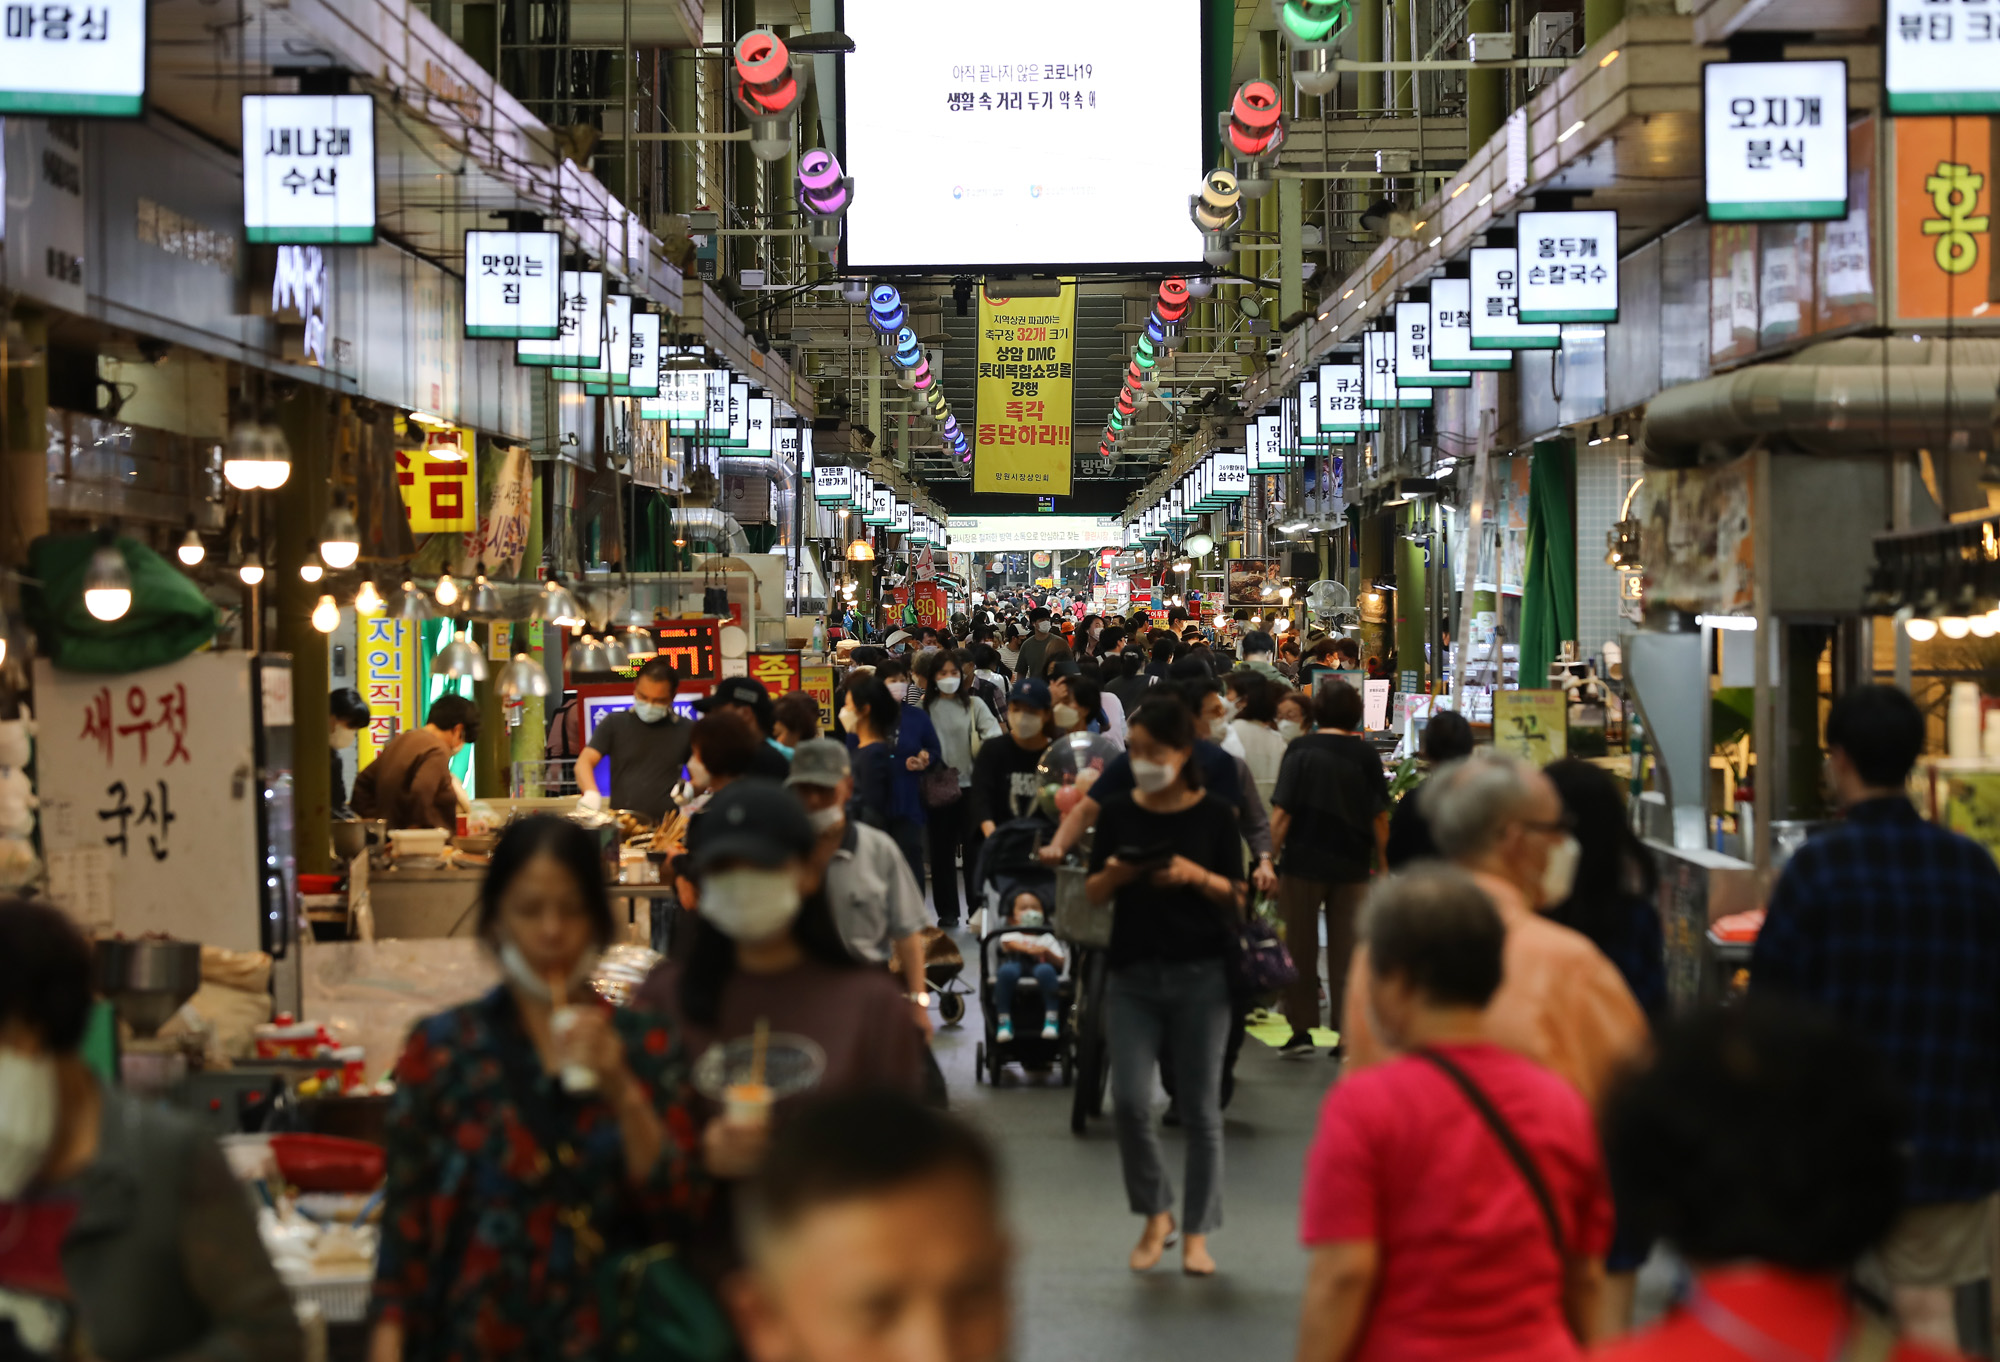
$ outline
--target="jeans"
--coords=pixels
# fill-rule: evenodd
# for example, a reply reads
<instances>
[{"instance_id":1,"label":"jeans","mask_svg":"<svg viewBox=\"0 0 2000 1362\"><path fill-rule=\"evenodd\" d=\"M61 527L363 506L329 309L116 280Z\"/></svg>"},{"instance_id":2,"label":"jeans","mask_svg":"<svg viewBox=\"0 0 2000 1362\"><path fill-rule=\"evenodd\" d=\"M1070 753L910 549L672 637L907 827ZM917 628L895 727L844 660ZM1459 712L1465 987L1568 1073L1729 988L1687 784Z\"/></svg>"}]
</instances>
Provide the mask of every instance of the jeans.
<instances>
[{"instance_id":1,"label":"jeans","mask_svg":"<svg viewBox=\"0 0 2000 1362\"><path fill-rule=\"evenodd\" d=\"M1184 962L1140 961L1109 973L1106 1009L1111 1061L1111 1084L1121 1159L1130 1210L1145 1217L1173 1210L1174 1191L1162 1164L1161 1149L1153 1121L1154 1073L1164 1047L1170 1044L1177 1097L1186 1145L1185 1194L1181 1229L1187 1233L1207 1234L1221 1225L1221 1182L1223 1170L1223 1127L1220 1106L1221 1073L1232 1017L1226 963L1219 959Z\"/></svg>"},{"instance_id":2,"label":"jeans","mask_svg":"<svg viewBox=\"0 0 2000 1362\"><path fill-rule=\"evenodd\" d=\"M926 833L931 873L931 896L937 919L941 925L953 925L978 907L980 900L975 880L979 847L983 839L969 817L969 795L963 794L955 803L929 809ZM959 883L963 885L965 909L960 910ZM962 851L962 868L954 863Z\"/></svg>"},{"instance_id":3,"label":"jeans","mask_svg":"<svg viewBox=\"0 0 2000 1362\"><path fill-rule=\"evenodd\" d=\"M1020 957L1011 957L1003 960L996 969L994 979L995 1018L1011 1021L1016 987L1024 972L1025 960ZM1046 1015L1051 1021L1057 1017L1059 1009L1059 975L1055 966L1046 960L1033 964L1031 972L1040 989Z\"/></svg>"},{"instance_id":4,"label":"jeans","mask_svg":"<svg viewBox=\"0 0 2000 1362\"><path fill-rule=\"evenodd\" d=\"M1367 882L1339 883L1284 875L1279 881L1278 900L1286 943L1297 970L1297 980L1284 991L1283 1011L1294 1032L1307 1033L1319 1024L1319 923L1322 903L1325 908L1327 928L1327 991L1330 1019L1327 1024L1337 1029L1342 1023L1346 983L1355 942L1355 928L1358 911L1369 887Z\"/></svg>"}]
</instances>

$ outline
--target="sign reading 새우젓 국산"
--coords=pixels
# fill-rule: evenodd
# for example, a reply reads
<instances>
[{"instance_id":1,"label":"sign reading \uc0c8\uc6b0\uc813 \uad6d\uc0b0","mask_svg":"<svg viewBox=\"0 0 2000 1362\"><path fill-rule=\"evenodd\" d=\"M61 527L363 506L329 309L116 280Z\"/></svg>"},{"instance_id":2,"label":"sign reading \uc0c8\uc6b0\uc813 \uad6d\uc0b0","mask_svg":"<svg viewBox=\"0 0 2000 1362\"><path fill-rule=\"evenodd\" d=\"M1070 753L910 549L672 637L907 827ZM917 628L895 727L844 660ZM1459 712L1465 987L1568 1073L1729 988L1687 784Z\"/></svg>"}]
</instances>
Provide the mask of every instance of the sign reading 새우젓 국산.
<instances>
[{"instance_id":1,"label":"sign reading \uc0c8\uc6b0\uc813 \uad6d\uc0b0","mask_svg":"<svg viewBox=\"0 0 2000 1362\"><path fill-rule=\"evenodd\" d=\"M992 297L983 286L980 291L973 491L1068 496L1072 489L1072 432L1075 283L1064 279L1058 297Z\"/></svg>"}]
</instances>

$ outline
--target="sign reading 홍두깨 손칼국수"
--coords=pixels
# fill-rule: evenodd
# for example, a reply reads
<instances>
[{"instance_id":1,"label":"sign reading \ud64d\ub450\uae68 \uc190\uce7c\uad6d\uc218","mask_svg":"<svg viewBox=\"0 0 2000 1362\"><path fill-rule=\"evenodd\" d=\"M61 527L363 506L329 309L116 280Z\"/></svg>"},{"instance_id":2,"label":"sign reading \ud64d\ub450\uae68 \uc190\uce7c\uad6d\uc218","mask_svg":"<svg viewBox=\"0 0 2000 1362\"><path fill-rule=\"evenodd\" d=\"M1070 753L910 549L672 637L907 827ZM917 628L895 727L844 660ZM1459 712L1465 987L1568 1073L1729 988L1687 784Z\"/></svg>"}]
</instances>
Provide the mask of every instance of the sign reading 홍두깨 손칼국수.
<instances>
[{"instance_id":1,"label":"sign reading \ud64d\ub450\uae68 \uc190\uce7c\uad6d\uc218","mask_svg":"<svg viewBox=\"0 0 2000 1362\"><path fill-rule=\"evenodd\" d=\"M89 4L8 3L4 8L4 25L0 25L0 114L43 115L138 116L142 111L146 86L147 32L147 0L99 0Z\"/></svg>"},{"instance_id":2,"label":"sign reading \ud64d\ub450\uae68 \uc190\uce7c\uad6d\uc218","mask_svg":"<svg viewBox=\"0 0 2000 1362\"><path fill-rule=\"evenodd\" d=\"M252 244L368 244L376 238L374 102L370 95L243 95L241 99L245 238ZM8 5L4 7L10 24L16 8L40 12L69 6Z\"/></svg>"},{"instance_id":3,"label":"sign reading \ud64d\ub450\uae68 \uc190\uce7c\uad6d\uc218","mask_svg":"<svg viewBox=\"0 0 2000 1362\"><path fill-rule=\"evenodd\" d=\"M1704 141L1706 200L1709 219L1717 221L1782 221L1844 218L1848 210L1847 66L1843 60L1824 61L1714 62L1704 67Z\"/></svg>"},{"instance_id":4,"label":"sign reading \ud64d\ub450\uae68 \uc190\uce7c\uad6d\uc218","mask_svg":"<svg viewBox=\"0 0 2000 1362\"><path fill-rule=\"evenodd\" d=\"M980 289L973 491L1067 496L1072 490L1072 429L1075 284L1065 279L1059 297L995 297Z\"/></svg>"},{"instance_id":5,"label":"sign reading \ud64d\ub450\uae68 \uc190\uce7c\uad6d\uc218","mask_svg":"<svg viewBox=\"0 0 2000 1362\"><path fill-rule=\"evenodd\" d=\"M1884 86L1889 114L2000 113L2000 12L1983 3L1938 3L1934 0L1887 0L1884 22Z\"/></svg>"},{"instance_id":6,"label":"sign reading \ud64d\ub450\uae68 \uc190\uce7c\uad6d\uc218","mask_svg":"<svg viewBox=\"0 0 2000 1362\"><path fill-rule=\"evenodd\" d=\"M1524 211L1518 215L1517 234L1519 317L1525 323L1615 322L1618 314L1618 227L1616 210L1582 210L1558 212Z\"/></svg>"},{"instance_id":7,"label":"sign reading \ud64d\ub450\uae68 \uc190\uce7c\uad6d\uc218","mask_svg":"<svg viewBox=\"0 0 2000 1362\"><path fill-rule=\"evenodd\" d=\"M466 231L464 235L465 271L464 332L468 338L554 340L560 337L560 236L554 232Z\"/></svg>"}]
</instances>

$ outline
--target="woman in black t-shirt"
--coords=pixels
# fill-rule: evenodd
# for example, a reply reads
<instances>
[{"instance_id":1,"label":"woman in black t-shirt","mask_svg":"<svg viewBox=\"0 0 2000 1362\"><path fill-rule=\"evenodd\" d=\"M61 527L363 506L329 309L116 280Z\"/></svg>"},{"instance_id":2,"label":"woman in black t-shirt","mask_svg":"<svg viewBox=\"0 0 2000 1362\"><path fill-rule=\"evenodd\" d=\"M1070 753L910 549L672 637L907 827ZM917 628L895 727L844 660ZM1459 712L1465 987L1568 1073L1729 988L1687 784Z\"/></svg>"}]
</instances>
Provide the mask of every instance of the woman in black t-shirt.
<instances>
[{"instance_id":1,"label":"woman in black t-shirt","mask_svg":"<svg viewBox=\"0 0 2000 1362\"><path fill-rule=\"evenodd\" d=\"M1244 900L1241 837L1232 807L1202 789L1192 713L1176 700L1164 697L1144 702L1129 720L1128 748L1135 789L1106 801L1096 823L1087 893L1094 904L1115 901L1106 1007L1117 1131L1129 1205L1147 1221L1129 1262L1135 1272L1154 1267L1174 1236L1173 1195L1152 1121L1154 1075L1164 1049L1169 1052L1187 1148L1183 1271L1205 1277L1216 1271L1205 1238L1220 1222L1223 1140L1219 1089L1232 1016L1226 961L1231 925Z\"/></svg>"}]
</instances>

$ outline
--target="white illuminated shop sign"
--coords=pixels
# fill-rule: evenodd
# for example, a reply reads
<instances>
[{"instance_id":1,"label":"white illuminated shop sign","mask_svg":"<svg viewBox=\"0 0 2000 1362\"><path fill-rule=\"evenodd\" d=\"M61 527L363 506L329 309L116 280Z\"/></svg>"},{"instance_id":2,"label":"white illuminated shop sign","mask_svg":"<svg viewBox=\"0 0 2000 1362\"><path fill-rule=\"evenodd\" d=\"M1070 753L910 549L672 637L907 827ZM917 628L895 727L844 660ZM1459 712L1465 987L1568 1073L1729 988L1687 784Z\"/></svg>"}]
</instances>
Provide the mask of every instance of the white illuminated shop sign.
<instances>
[{"instance_id":1,"label":"white illuminated shop sign","mask_svg":"<svg viewBox=\"0 0 2000 1362\"><path fill-rule=\"evenodd\" d=\"M1380 412L1363 407L1363 365L1335 363L1320 366L1318 384L1320 407L1318 422L1322 438L1340 442L1343 436L1350 440L1354 433L1380 427Z\"/></svg>"},{"instance_id":2,"label":"white illuminated shop sign","mask_svg":"<svg viewBox=\"0 0 2000 1362\"><path fill-rule=\"evenodd\" d=\"M241 102L244 220L247 240L253 244L368 244L376 237L374 102L370 95L244 95ZM5 11L10 28L15 10L85 12L85 6L6 4Z\"/></svg>"},{"instance_id":3,"label":"white illuminated shop sign","mask_svg":"<svg viewBox=\"0 0 2000 1362\"><path fill-rule=\"evenodd\" d=\"M1511 353L1504 351L1477 351L1472 346L1472 282L1465 278L1434 279L1430 285L1431 345L1430 363L1434 372L1450 373L1477 370L1504 370L1512 365Z\"/></svg>"},{"instance_id":4,"label":"white illuminated shop sign","mask_svg":"<svg viewBox=\"0 0 2000 1362\"><path fill-rule=\"evenodd\" d=\"M554 339L517 341L516 362L523 365L599 368L603 335L604 281L603 273L563 270L560 275L559 336Z\"/></svg>"},{"instance_id":5,"label":"white illuminated shop sign","mask_svg":"<svg viewBox=\"0 0 2000 1362\"><path fill-rule=\"evenodd\" d=\"M894 521L892 527L895 531L905 534L911 533L913 528L913 506L909 503L899 499L894 502Z\"/></svg>"},{"instance_id":6,"label":"white illuminated shop sign","mask_svg":"<svg viewBox=\"0 0 2000 1362\"><path fill-rule=\"evenodd\" d=\"M1283 451L1281 422L1277 414L1258 416L1251 430L1255 440L1252 446L1253 463L1252 471L1261 474L1283 472L1287 467Z\"/></svg>"},{"instance_id":7,"label":"white illuminated shop sign","mask_svg":"<svg viewBox=\"0 0 2000 1362\"><path fill-rule=\"evenodd\" d=\"M1714 62L1704 67L1704 143L1707 214L1712 221L1789 221L1845 218L1848 208L1847 64L1839 59L1822 61ZM2000 61L2000 49L1989 58Z\"/></svg>"},{"instance_id":8,"label":"white illuminated shop sign","mask_svg":"<svg viewBox=\"0 0 2000 1362\"><path fill-rule=\"evenodd\" d=\"M9 3L4 6L4 26L0 26L0 114L60 116L137 116L142 112L146 86L147 0L102 0L87 4L49 3Z\"/></svg>"},{"instance_id":9,"label":"white illuminated shop sign","mask_svg":"<svg viewBox=\"0 0 2000 1362\"><path fill-rule=\"evenodd\" d=\"M1934 0L1887 0L1884 22L1884 83L1889 114L2000 113L2000 13L1991 5L1974 0L1956 4Z\"/></svg>"},{"instance_id":10,"label":"white illuminated shop sign","mask_svg":"<svg viewBox=\"0 0 2000 1362\"><path fill-rule=\"evenodd\" d=\"M892 524L895 518L893 493L888 487L872 487L870 494L869 506L863 517L865 525L886 526Z\"/></svg>"},{"instance_id":11,"label":"white illuminated shop sign","mask_svg":"<svg viewBox=\"0 0 2000 1362\"><path fill-rule=\"evenodd\" d=\"M560 281L560 237L556 233L469 231L465 235L465 278L464 333L468 338L553 340L559 336Z\"/></svg>"},{"instance_id":12,"label":"white illuminated shop sign","mask_svg":"<svg viewBox=\"0 0 2000 1362\"><path fill-rule=\"evenodd\" d=\"M1470 254L1472 317L1470 331L1473 350L1558 349L1561 343L1560 325L1525 326L1520 322L1518 257L1516 249L1504 247L1474 248Z\"/></svg>"},{"instance_id":13,"label":"white illuminated shop sign","mask_svg":"<svg viewBox=\"0 0 2000 1362\"><path fill-rule=\"evenodd\" d=\"M1377 330L1363 333L1364 406L1373 409L1420 408L1432 405L1432 390L1428 387L1398 387L1397 331Z\"/></svg>"},{"instance_id":14,"label":"white illuminated shop sign","mask_svg":"<svg viewBox=\"0 0 2000 1362\"><path fill-rule=\"evenodd\" d=\"M773 399L752 396L747 402L746 433L746 446L748 454L769 456L773 451L774 422Z\"/></svg>"},{"instance_id":15,"label":"white illuminated shop sign","mask_svg":"<svg viewBox=\"0 0 2000 1362\"><path fill-rule=\"evenodd\" d=\"M635 313L630 320L629 345L629 373L626 381L618 390L619 394L647 398L655 397L660 391L660 368L659 341L662 317L656 313Z\"/></svg>"},{"instance_id":16,"label":"white illuminated shop sign","mask_svg":"<svg viewBox=\"0 0 2000 1362\"><path fill-rule=\"evenodd\" d=\"M813 491L815 501L821 505L838 506L848 505L853 499L853 469L843 465L817 465L813 471Z\"/></svg>"},{"instance_id":17,"label":"white illuminated shop sign","mask_svg":"<svg viewBox=\"0 0 2000 1362\"><path fill-rule=\"evenodd\" d=\"M631 351L631 324L634 300L628 295L614 294L606 297L603 318L603 336L600 346L600 361L596 369L571 371L558 367L555 376L559 381L584 381L586 393L600 396L622 394L630 377Z\"/></svg>"},{"instance_id":18,"label":"white illuminated shop sign","mask_svg":"<svg viewBox=\"0 0 2000 1362\"><path fill-rule=\"evenodd\" d=\"M1396 384L1399 389L1426 389L1470 386L1470 373L1434 372L1431 361L1432 333L1432 311L1430 301L1397 303L1395 313L1397 346L1396 361Z\"/></svg>"},{"instance_id":19,"label":"white illuminated shop sign","mask_svg":"<svg viewBox=\"0 0 2000 1362\"><path fill-rule=\"evenodd\" d=\"M1617 213L1611 209L1552 212L1524 211L1517 218L1519 317L1524 323L1615 322L1618 314Z\"/></svg>"},{"instance_id":20,"label":"white illuminated shop sign","mask_svg":"<svg viewBox=\"0 0 2000 1362\"><path fill-rule=\"evenodd\" d=\"M1247 496L1249 490L1247 460L1244 452L1224 450L1217 453L1212 461L1214 468L1214 493L1218 498L1229 501L1240 500Z\"/></svg>"}]
</instances>

